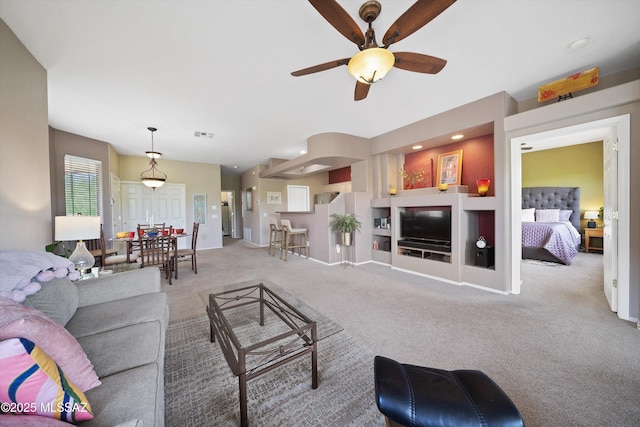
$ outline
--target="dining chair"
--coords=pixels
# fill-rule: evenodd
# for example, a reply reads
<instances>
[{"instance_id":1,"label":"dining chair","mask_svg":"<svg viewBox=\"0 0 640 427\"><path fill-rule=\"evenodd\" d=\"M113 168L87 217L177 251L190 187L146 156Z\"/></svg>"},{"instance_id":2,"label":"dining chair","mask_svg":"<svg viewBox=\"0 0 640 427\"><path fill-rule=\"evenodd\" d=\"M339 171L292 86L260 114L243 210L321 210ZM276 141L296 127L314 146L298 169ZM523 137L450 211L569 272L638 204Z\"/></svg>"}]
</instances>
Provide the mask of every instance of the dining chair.
<instances>
[{"instance_id":1,"label":"dining chair","mask_svg":"<svg viewBox=\"0 0 640 427\"><path fill-rule=\"evenodd\" d=\"M127 254L117 255L116 251L111 252L112 250L106 249L105 239L101 229L100 243L101 251L101 267L113 266L119 264L135 263L139 256L139 252L134 252ZM127 248L128 251L128 245Z\"/></svg>"},{"instance_id":2,"label":"dining chair","mask_svg":"<svg viewBox=\"0 0 640 427\"><path fill-rule=\"evenodd\" d=\"M176 255L173 259L175 274L175 278L178 279L178 262L189 257L191 258L192 269L196 275L197 273L197 258L196 254L197 240L199 228L200 223L196 222L193 224L191 248L177 249Z\"/></svg>"},{"instance_id":3,"label":"dining chair","mask_svg":"<svg viewBox=\"0 0 640 427\"><path fill-rule=\"evenodd\" d=\"M104 259L108 256L117 254L117 249L112 249L106 248L104 236L103 226L104 225L100 224L100 236L98 239L94 239L84 240L86 247L96 260L96 265L100 266L104 266Z\"/></svg>"},{"instance_id":4,"label":"dining chair","mask_svg":"<svg viewBox=\"0 0 640 427\"><path fill-rule=\"evenodd\" d=\"M164 236L160 233L152 236L139 236L140 250L140 254L139 261L142 268L156 266L165 271L165 275L168 280L170 285L172 285L172 256L176 255L175 239L170 236Z\"/></svg>"}]
</instances>

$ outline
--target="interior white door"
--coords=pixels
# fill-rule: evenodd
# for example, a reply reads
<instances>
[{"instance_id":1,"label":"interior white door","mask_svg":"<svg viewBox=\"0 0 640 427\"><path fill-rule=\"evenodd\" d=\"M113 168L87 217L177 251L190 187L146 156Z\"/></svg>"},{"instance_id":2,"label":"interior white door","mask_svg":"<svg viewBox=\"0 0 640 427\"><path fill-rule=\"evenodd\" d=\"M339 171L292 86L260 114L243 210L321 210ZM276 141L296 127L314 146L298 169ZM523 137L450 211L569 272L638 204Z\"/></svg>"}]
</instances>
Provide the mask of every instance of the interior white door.
<instances>
[{"instance_id":1,"label":"interior white door","mask_svg":"<svg viewBox=\"0 0 640 427\"><path fill-rule=\"evenodd\" d=\"M604 140L603 148L604 172L604 208L603 253L604 275L604 292L609 305L612 311L618 312L618 289L617 285L618 275L618 223L617 219L618 207L618 158L616 128L612 127L610 136Z\"/></svg>"}]
</instances>

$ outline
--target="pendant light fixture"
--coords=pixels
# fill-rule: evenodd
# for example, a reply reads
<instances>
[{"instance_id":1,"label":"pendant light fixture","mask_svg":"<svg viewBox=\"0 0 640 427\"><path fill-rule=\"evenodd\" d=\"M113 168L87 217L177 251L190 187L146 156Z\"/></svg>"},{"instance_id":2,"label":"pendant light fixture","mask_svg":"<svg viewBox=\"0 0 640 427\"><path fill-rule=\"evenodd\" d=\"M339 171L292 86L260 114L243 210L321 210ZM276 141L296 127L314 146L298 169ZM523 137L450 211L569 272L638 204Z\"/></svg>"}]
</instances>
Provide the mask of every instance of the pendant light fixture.
<instances>
[{"instance_id":1,"label":"pendant light fixture","mask_svg":"<svg viewBox=\"0 0 640 427\"><path fill-rule=\"evenodd\" d=\"M152 145L151 151L146 152L147 156L151 159L149 163L151 167L141 173L141 181L148 187L154 189L160 187L164 184L167 178L166 174L158 169L156 159L160 158L162 154L158 152L154 151L154 147L153 132L157 131L157 129L153 127L148 127L148 129L151 133L151 137Z\"/></svg>"}]
</instances>

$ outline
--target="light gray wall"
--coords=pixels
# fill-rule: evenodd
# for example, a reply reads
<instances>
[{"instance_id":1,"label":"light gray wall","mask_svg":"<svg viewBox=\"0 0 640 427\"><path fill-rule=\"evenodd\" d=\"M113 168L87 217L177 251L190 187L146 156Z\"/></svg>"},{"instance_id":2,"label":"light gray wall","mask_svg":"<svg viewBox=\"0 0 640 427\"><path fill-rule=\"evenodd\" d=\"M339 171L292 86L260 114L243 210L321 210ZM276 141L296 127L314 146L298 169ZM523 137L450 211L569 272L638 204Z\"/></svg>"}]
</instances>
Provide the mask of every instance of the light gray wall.
<instances>
[{"instance_id":1,"label":"light gray wall","mask_svg":"<svg viewBox=\"0 0 640 427\"><path fill-rule=\"evenodd\" d=\"M41 250L52 241L52 225L50 189L49 144L47 85L47 72L35 59L4 22L0 20L0 180L3 184L0 188L0 226L2 233L0 240L0 250Z\"/></svg>"}]
</instances>

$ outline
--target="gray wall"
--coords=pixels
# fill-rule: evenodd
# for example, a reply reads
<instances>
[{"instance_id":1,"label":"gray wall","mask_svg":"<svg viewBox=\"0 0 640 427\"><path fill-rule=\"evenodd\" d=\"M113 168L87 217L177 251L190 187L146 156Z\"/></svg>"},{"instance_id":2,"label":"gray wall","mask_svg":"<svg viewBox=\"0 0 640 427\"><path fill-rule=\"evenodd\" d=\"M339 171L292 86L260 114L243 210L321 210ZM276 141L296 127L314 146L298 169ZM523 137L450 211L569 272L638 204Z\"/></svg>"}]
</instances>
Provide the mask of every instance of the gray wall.
<instances>
[{"instance_id":1,"label":"gray wall","mask_svg":"<svg viewBox=\"0 0 640 427\"><path fill-rule=\"evenodd\" d=\"M46 70L41 66L2 20L0 22L0 181L4 185L0 186L0 225L2 232L0 239L0 250L27 250L42 249L52 241L52 226L50 188L48 109Z\"/></svg>"}]
</instances>

